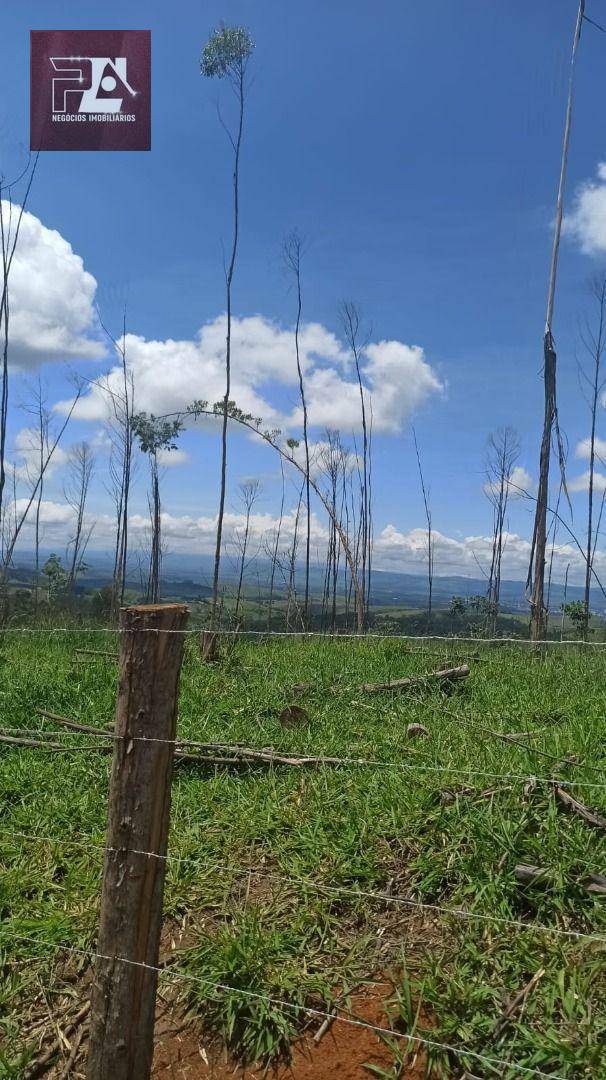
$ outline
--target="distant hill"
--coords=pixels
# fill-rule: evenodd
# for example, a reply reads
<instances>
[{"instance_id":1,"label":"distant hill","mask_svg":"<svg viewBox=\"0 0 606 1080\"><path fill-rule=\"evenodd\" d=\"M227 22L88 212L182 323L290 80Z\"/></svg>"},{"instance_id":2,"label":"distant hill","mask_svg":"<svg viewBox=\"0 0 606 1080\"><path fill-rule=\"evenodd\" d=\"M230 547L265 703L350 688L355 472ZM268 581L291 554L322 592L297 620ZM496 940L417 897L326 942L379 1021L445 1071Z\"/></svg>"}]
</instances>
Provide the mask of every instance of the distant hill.
<instances>
[{"instance_id":1,"label":"distant hill","mask_svg":"<svg viewBox=\"0 0 606 1080\"><path fill-rule=\"evenodd\" d=\"M163 560L163 592L189 599L210 595L212 580L213 560L210 555L170 553ZM406 573L375 568L372 579L371 606L423 609L427 602L427 578L422 574ZM447 608L453 596L469 597L486 594L486 580L456 575L436 575L433 584L433 603L436 608ZM89 569L80 579L80 585L88 590L102 587L110 579L113 565L112 552L90 551L85 558ZM528 607L523 581L504 580L501 585L501 610L506 613L527 615ZM245 577L247 589L268 587L271 563L265 559L256 559L249 564ZM24 549L18 553L12 575L15 579L28 578L33 565L33 552ZM237 581L238 565L232 557L225 555L222 561L222 580L226 585ZM324 568L315 565L310 572L312 595L319 596L323 592ZM551 587L550 606L552 611L559 609L564 599L564 585L553 583ZM596 614L606 614L606 602L600 592L592 593L592 608ZM128 583L135 591L141 588L139 567L131 564ZM582 587L569 585L567 591L567 601L580 600L584 597ZM48 557L50 549L41 552L42 561Z\"/></svg>"}]
</instances>

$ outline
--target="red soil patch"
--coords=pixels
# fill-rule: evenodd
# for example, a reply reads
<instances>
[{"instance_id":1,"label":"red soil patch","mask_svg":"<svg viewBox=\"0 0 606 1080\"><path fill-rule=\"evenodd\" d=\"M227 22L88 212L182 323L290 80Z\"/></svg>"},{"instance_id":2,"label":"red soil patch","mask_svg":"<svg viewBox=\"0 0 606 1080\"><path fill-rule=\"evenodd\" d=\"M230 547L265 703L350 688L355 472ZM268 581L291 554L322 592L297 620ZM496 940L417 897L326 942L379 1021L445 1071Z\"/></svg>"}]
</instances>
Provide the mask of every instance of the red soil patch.
<instances>
[{"instance_id":1,"label":"red soil patch","mask_svg":"<svg viewBox=\"0 0 606 1080\"><path fill-rule=\"evenodd\" d=\"M378 1035L368 1029L336 1021L317 1045L311 1032L294 1045L292 1062L267 1072L260 1068L241 1068L214 1051L189 1029L180 1031L178 1024L167 1015L156 1024L156 1047L154 1060L153 1077L168 1080L258 1080L265 1076L275 1080L325 1080L329 1077L339 1080L361 1080L372 1075L364 1066L371 1064L387 1070L393 1063L393 1056ZM393 990L390 984L380 982L351 997L352 1011L356 1018L385 1027L390 1026L384 1005ZM424 1074L424 1062L420 1053L403 1076L420 1079Z\"/></svg>"}]
</instances>

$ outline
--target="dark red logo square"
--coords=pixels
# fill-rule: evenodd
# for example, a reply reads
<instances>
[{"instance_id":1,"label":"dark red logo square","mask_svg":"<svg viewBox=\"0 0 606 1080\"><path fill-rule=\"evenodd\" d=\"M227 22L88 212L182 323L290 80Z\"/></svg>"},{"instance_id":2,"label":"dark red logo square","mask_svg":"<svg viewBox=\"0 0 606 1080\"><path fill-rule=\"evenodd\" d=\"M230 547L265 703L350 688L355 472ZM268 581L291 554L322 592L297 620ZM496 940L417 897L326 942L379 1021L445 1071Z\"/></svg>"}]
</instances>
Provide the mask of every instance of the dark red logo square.
<instances>
[{"instance_id":1,"label":"dark red logo square","mask_svg":"<svg viewBox=\"0 0 606 1080\"><path fill-rule=\"evenodd\" d=\"M30 57L30 146L32 150L149 150L151 145L151 32L147 30L99 31L32 31Z\"/></svg>"}]
</instances>

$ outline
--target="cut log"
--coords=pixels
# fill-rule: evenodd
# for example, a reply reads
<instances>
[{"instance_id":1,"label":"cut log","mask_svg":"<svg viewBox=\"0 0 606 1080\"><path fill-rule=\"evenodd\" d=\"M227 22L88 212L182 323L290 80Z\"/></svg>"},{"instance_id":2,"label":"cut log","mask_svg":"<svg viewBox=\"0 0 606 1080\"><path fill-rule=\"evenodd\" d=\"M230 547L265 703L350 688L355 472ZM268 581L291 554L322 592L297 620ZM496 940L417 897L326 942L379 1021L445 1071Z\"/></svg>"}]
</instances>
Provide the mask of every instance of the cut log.
<instances>
[{"instance_id":1,"label":"cut log","mask_svg":"<svg viewBox=\"0 0 606 1080\"><path fill-rule=\"evenodd\" d=\"M431 732L423 725L419 723L412 723L407 726L406 733L408 738L421 737L429 737Z\"/></svg>"},{"instance_id":2,"label":"cut log","mask_svg":"<svg viewBox=\"0 0 606 1080\"><path fill-rule=\"evenodd\" d=\"M448 668L418 676L413 676L381 683L364 683L361 688L364 692L370 693L401 690L431 682L436 682L440 683L457 681L469 677L470 669L466 663L457 667Z\"/></svg>"}]
</instances>

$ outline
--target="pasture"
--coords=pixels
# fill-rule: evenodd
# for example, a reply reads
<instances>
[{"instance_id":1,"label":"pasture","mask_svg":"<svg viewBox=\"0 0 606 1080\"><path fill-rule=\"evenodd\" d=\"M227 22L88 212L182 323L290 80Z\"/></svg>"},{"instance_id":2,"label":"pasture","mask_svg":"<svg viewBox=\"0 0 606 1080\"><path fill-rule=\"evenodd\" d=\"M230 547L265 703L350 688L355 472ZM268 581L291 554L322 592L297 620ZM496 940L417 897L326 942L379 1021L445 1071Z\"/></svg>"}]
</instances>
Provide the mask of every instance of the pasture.
<instances>
[{"instance_id":1,"label":"pasture","mask_svg":"<svg viewBox=\"0 0 606 1080\"><path fill-rule=\"evenodd\" d=\"M343 1016L355 1017L359 991L377 985L384 998L382 1052L358 1075L439 1077L548 1075L606 1079L606 747L606 654L600 647L507 645L419 640L279 637L230 639L218 664L201 664L195 635L187 638L181 683L178 733L181 738L341 759L312 765L179 763L175 768L165 899L166 972L160 975L160 994L205 1049L196 1072L171 1075L207 1075L205 1058L226 1048L233 1062L271 1064L287 1059L302 1037L315 1032L336 1004ZM94 737L60 728L38 709L101 727L112 721L116 694L115 634L82 630L66 633L5 633L1 649L0 731L55 731L63 752L0 743L0 1078L27 1077L61 1027L82 1005L95 946L110 759ZM453 683L421 681L399 691L371 693L362 684L412 676L468 662L470 677ZM85 1035L68 1074L62 1073L75 1039L68 1034L39 1076L84 1075ZM316 1049L333 1046L345 1025L337 1021Z\"/></svg>"}]
</instances>

